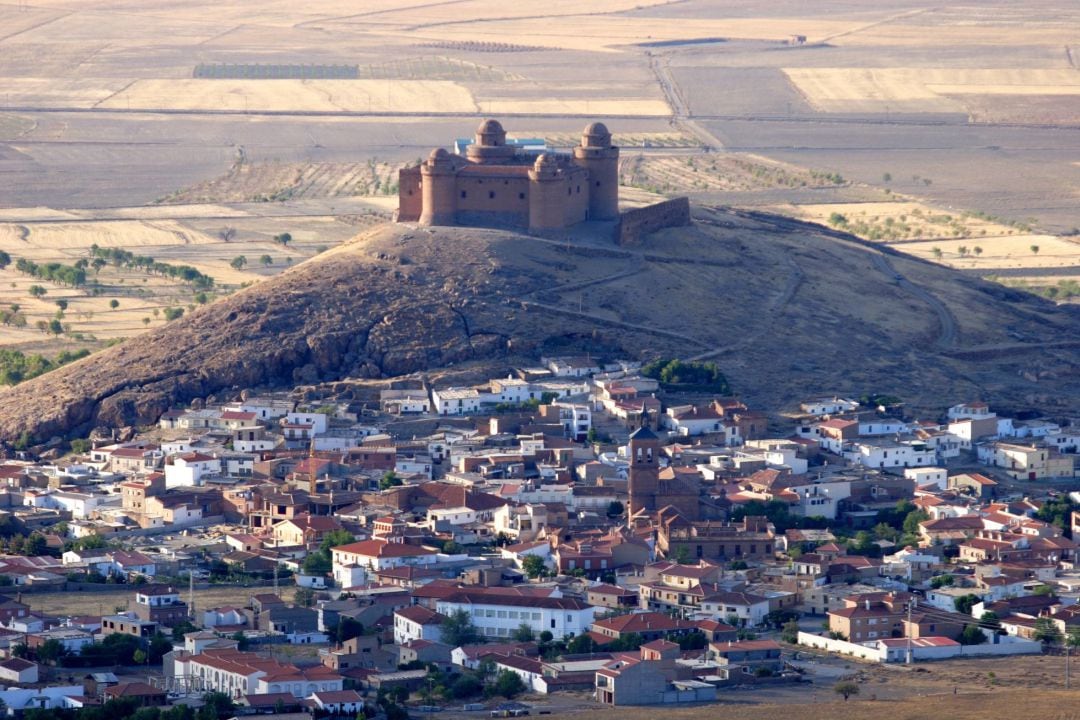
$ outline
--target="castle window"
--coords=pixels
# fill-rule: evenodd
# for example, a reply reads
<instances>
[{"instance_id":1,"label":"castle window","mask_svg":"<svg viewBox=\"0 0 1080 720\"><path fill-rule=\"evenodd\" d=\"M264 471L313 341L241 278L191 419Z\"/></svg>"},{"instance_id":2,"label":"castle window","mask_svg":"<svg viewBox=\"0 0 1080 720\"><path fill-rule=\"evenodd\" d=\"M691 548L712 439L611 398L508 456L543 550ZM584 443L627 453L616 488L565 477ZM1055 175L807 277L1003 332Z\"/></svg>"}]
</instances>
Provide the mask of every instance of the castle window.
<instances>
[{"instance_id":1,"label":"castle window","mask_svg":"<svg viewBox=\"0 0 1080 720\"><path fill-rule=\"evenodd\" d=\"M524 192L520 192L519 194L519 198L520 200L524 200L525 198L525 194Z\"/></svg>"},{"instance_id":2,"label":"castle window","mask_svg":"<svg viewBox=\"0 0 1080 720\"><path fill-rule=\"evenodd\" d=\"M576 189L577 194L580 194L581 190L581 186L579 184Z\"/></svg>"},{"instance_id":3,"label":"castle window","mask_svg":"<svg viewBox=\"0 0 1080 720\"><path fill-rule=\"evenodd\" d=\"M463 199L467 198L467 191L463 191L465 190L461 191L461 198Z\"/></svg>"},{"instance_id":4,"label":"castle window","mask_svg":"<svg viewBox=\"0 0 1080 720\"><path fill-rule=\"evenodd\" d=\"M596 182L596 187L600 187L601 183L599 180L597 181Z\"/></svg>"},{"instance_id":5,"label":"castle window","mask_svg":"<svg viewBox=\"0 0 1080 720\"><path fill-rule=\"evenodd\" d=\"M489 199L494 199L495 197L495 192L493 191L489 191Z\"/></svg>"},{"instance_id":6,"label":"castle window","mask_svg":"<svg viewBox=\"0 0 1080 720\"><path fill-rule=\"evenodd\" d=\"M571 195L572 193L572 188L568 187L568 195Z\"/></svg>"}]
</instances>

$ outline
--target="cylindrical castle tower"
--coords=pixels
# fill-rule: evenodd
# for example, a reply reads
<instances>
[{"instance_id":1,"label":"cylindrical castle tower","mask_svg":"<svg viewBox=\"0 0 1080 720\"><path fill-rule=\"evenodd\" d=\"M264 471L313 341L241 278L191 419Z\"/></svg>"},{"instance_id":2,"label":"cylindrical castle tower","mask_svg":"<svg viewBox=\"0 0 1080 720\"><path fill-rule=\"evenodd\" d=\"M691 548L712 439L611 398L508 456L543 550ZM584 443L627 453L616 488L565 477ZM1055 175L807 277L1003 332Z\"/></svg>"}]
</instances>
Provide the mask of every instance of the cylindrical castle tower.
<instances>
[{"instance_id":1,"label":"cylindrical castle tower","mask_svg":"<svg viewBox=\"0 0 1080 720\"><path fill-rule=\"evenodd\" d=\"M527 172L530 180L529 195L529 229L533 231L557 229L565 226L564 190L565 178L559 173L558 162L552 155L542 154L536 160L532 169Z\"/></svg>"},{"instance_id":2,"label":"cylindrical castle tower","mask_svg":"<svg viewBox=\"0 0 1080 720\"><path fill-rule=\"evenodd\" d=\"M580 146L573 148L574 163L589 170L589 220L613 220L618 218L618 171L619 149L611 145L611 134L603 123L596 122L589 125L584 130Z\"/></svg>"},{"instance_id":3,"label":"cylindrical castle tower","mask_svg":"<svg viewBox=\"0 0 1080 720\"><path fill-rule=\"evenodd\" d=\"M456 169L450 154L442 147L431 152L428 159L421 167L422 211L418 222L422 225L454 225L456 213Z\"/></svg>"}]
</instances>

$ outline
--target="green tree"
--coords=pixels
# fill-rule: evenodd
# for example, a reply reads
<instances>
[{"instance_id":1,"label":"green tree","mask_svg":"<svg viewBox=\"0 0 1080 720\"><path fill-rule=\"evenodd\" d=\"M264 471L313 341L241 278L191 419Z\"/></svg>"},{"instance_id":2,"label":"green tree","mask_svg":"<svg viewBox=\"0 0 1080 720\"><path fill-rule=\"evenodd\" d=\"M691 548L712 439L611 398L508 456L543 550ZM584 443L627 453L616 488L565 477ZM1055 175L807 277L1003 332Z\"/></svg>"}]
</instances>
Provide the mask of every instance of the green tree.
<instances>
[{"instance_id":1,"label":"green tree","mask_svg":"<svg viewBox=\"0 0 1080 720\"><path fill-rule=\"evenodd\" d=\"M116 309L120 306L119 300L115 299L110 300L109 305L110 309Z\"/></svg>"},{"instance_id":2,"label":"green tree","mask_svg":"<svg viewBox=\"0 0 1080 720\"><path fill-rule=\"evenodd\" d=\"M273 260L271 256L267 254L265 254L260 257L260 262L264 267L268 267L273 264Z\"/></svg>"},{"instance_id":3,"label":"green tree","mask_svg":"<svg viewBox=\"0 0 1080 720\"><path fill-rule=\"evenodd\" d=\"M184 642L184 636L188 633L197 631L199 628L189 621L186 620L172 626L171 631L171 635L174 642Z\"/></svg>"},{"instance_id":4,"label":"green tree","mask_svg":"<svg viewBox=\"0 0 1080 720\"><path fill-rule=\"evenodd\" d=\"M961 645L977 645L987 643L988 639L982 629L978 625L972 624L964 627L958 639Z\"/></svg>"},{"instance_id":5,"label":"green tree","mask_svg":"<svg viewBox=\"0 0 1080 720\"><path fill-rule=\"evenodd\" d=\"M281 233L274 236L274 241L279 243L283 246L287 246L292 240L291 234L287 232Z\"/></svg>"},{"instance_id":6,"label":"green tree","mask_svg":"<svg viewBox=\"0 0 1080 720\"><path fill-rule=\"evenodd\" d=\"M686 545L680 544L674 548L674 551L671 556L672 561L679 564L687 564L690 560L690 553L689 549Z\"/></svg>"},{"instance_id":7,"label":"green tree","mask_svg":"<svg viewBox=\"0 0 1080 720\"><path fill-rule=\"evenodd\" d=\"M905 534L916 535L920 535L920 523L930 519L928 513L923 510L912 510L905 518L903 522L902 529Z\"/></svg>"},{"instance_id":8,"label":"green tree","mask_svg":"<svg viewBox=\"0 0 1080 720\"><path fill-rule=\"evenodd\" d=\"M303 573L307 575L311 575L320 576L328 574L332 569L332 561L329 554L320 550L309 554L305 557L301 566Z\"/></svg>"},{"instance_id":9,"label":"green tree","mask_svg":"<svg viewBox=\"0 0 1080 720\"><path fill-rule=\"evenodd\" d=\"M618 518L623 514L625 509L622 503L616 500L614 500L609 503L606 514L609 518Z\"/></svg>"},{"instance_id":10,"label":"green tree","mask_svg":"<svg viewBox=\"0 0 1080 720\"><path fill-rule=\"evenodd\" d=\"M1030 246L1030 248L1031 252L1036 255L1040 252L1040 248L1038 245L1034 244Z\"/></svg>"},{"instance_id":11,"label":"green tree","mask_svg":"<svg viewBox=\"0 0 1080 720\"><path fill-rule=\"evenodd\" d=\"M391 488L403 485L403 481L396 474L393 470L388 470L382 477L379 485L381 490L387 490Z\"/></svg>"},{"instance_id":12,"label":"green tree","mask_svg":"<svg viewBox=\"0 0 1080 720\"><path fill-rule=\"evenodd\" d=\"M982 626L995 631L1001 631L1001 624L1000 619L996 612L992 611L985 611L980 618L980 622Z\"/></svg>"},{"instance_id":13,"label":"green tree","mask_svg":"<svg viewBox=\"0 0 1080 720\"><path fill-rule=\"evenodd\" d=\"M181 317L184 313L184 309L179 307L171 307L164 310L164 317L166 321L172 321L177 319Z\"/></svg>"},{"instance_id":14,"label":"green tree","mask_svg":"<svg viewBox=\"0 0 1080 720\"><path fill-rule=\"evenodd\" d=\"M159 631L153 635L149 642L147 655L150 663L155 664L160 664L164 655L173 650L173 644L170 638Z\"/></svg>"},{"instance_id":15,"label":"green tree","mask_svg":"<svg viewBox=\"0 0 1080 720\"><path fill-rule=\"evenodd\" d=\"M452 647L456 647L483 642L483 637L473 623L469 612L463 609L458 609L445 618L441 624L442 641Z\"/></svg>"},{"instance_id":16,"label":"green tree","mask_svg":"<svg viewBox=\"0 0 1080 720\"><path fill-rule=\"evenodd\" d=\"M138 665L142 665L146 663L148 655L144 650L140 649L135 651L133 655L133 662Z\"/></svg>"},{"instance_id":17,"label":"green tree","mask_svg":"<svg viewBox=\"0 0 1080 720\"><path fill-rule=\"evenodd\" d=\"M531 626L526 622L521 622L512 635L513 639L518 642L531 642L535 640L535 635Z\"/></svg>"},{"instance_id":18,"label":"green tree","mask_svg":"<svg viewBox=\"0 0 1080 720\"><path fill-rule=\"evenodd\" d=\"M36 652L36 656L39 661L47 665L54 665L62 658L67 655L68 652L64 645L58 640L50 638L37 648Z\"/></svg>"},{"instance_id":19,"label":"green tree","mask_svg":"<svg viewBox=\"0 0 1080 720\"><path fill-rule=\"evenodd\" d=\"M42 297L48 293L47 289L40 285L33 284L28 289L29 294L33 297L38 298Z\"/></svg>"},{"instance_id":20,"label":"green tree","mask_svg":"<svg viewBox=\"0 0 1080 720\"><path fill-rule=\"evenodd\" d=\"M480 693L483 689L483 683L474 673L464 673L453 682L450 687L450 695L456 699L462 699L472 697Z\"/></svg>"},{"instance_id":21,"label":"green tree","mask_svg":"<svg viewBox=\"0 0 1080 720\"><path fill-rule=\"evenodd\" d=\"M241 255L233 258L230 262L230 266L234 269L239 271L247 264L247 260L245 256Z\"/></svg>"},{"instance_id":22,"label":"green tree","mask_svg":"<svg viewBox=\"0 0 1080 720\"><path fill-rule=\"evenodd\" d=\"M1063 640L1063 635L1057 625L1052 619L1045 617L1040 617L1035 621L1034 628L1033 639L1039 641L1048 646L1057 645L1061 644Z\"/></svg>"},{"instance_id":23,"label":"green tree","mask_svg":"<svg viewBox=\"0 0 1080 720\"><path fill-rule=\"evenodd\" d=\"M580 634L571 639L567 645L567 652L570 654L590 654L596 652L598 648L596 643L588 634Z\"/></svg>"},{"instance_id":24,"label":"green tree","mask_svg":"<svg viewBox=\"0 0 1080 720\"><path fill-rule=\"evenodd\" d=\"M58 299L54 301L61 312L66 311L69 306L68 300L64 299Z\"/></svg>"},{"instance_id":25,"label":"green tree","mask_svg":"<svg viewBox=\"0 0 1080 720\"><path fill-rule=\"evenodd\" d=\"M294 593L294 601L296 605L303 607L312 607L315 603L315 591L311 588L301 587L297 587Z\"/></svg>"},{"instance_id":26,"label":"green tree","mask_svg":"<svg viewBox=\"0 0 1080 720\"><path fill-rule=\"evenodd\" d=\"M800 631L799 625L797 620L793 619L784 624L781 633L781 639L785 642L793 644L796 644L798 640L798 634Z\"/></svg>"},{"instance_id":27,"label":"green tree","mask_svg":"<svg viewBox=\"0 0 1080 720\"><path fill-rule=\"evenodd\" d=\"M235 705L232 700L227 694L219 692L210 692L203 696L204 706L198 710L197 715L198 720L223 720L226 718L231 717L235 710Z\"/></svg>"},{"instance_id":28,"label":"green tree","mask_svg":"<svg viewBox=\"0 0 1080 720\"><path fill-rule=\"evenodd\" d=\"M356 538L346 530L342 529L336 529L328 532L320 544L320 550L328 552L333 548L354 543Z\"/></svg>"},{"instance_id":29,"label":"green tree","mask_svg":"<svg viewBox=\"0 0 1080 720\"><path fill-rule=\"evenodd\" d=\"M935 246L930 250L934 258L940 260L942 257L943 253L940 247Z\"/></svg>"},{"instance_id":30,"label":"green tree","mask_svg":"<svg viewBox=\"0 0 1080 720\"><path fill-rule=\"evenodd\" d=\"M969 594L954 598L954 605L957 612L967 615L971 615L972 607L982 601L980 597L974 594Z\"/></svg>"},{"instance_id":31,"label":"green tree","mask_svg":"<svg viewBox=\"0 0 1080 720\"><path fill-rule=\"evenodd\" d=\"M850 696L858 695L860 691L858 684L852 681L845 680L836 683L833 688L834 692L842 696L846 702Z\"/></svg>"},{"instance_id":32,"label":"green tree","mask_svg":"<svg viewBox=\"0 0 1080 720\"><path fill-rule=\"evenodd\" d=\"M535 555L526 555L522 560L522 566L523 570L530 579L536 579L542 577L546 574L547 570L545 562L542 557Z\"/></svg>"},{"instance_id":33,"label":"green tree","mask_svg":"<svg viewBox=\"0 0 1080 720\"><path fill-rule=\"evenodd\" d=\"M237 642L237 649L240 651L245 651L249 649L250 645L250 641L242 630L238 630L230 637Z\"/></svg>"},{"instance_id":34,"label":"green tree","mask_svg":"<svg viewBox=\"0 0 1080 720\"><path fill-rule=\"evenodd\" d=\"M520 676L516 673L508 669L504 669L498 673L494 682L493 689L495 693L509 699L525 691L526 688Z\"/></svg>"}]
</instances>

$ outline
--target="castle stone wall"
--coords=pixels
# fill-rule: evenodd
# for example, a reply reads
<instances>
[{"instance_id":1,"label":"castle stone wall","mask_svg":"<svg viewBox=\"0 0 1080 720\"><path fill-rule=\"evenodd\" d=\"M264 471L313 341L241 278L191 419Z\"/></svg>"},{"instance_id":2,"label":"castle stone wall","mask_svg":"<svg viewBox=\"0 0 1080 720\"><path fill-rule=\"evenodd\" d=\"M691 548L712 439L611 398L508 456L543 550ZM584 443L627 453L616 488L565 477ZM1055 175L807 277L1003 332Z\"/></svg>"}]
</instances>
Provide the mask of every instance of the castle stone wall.
<instances>
[{"instance_id":1,"label":"castle stone wall","mask_svg":"<svg viewBox=\"0 0 1080 720\"><path fill-rule=\"evenodd\" d=\"M621 214L616 231L617 242L621 245L630 245L639 244L648 235L664 228L685 226L691 223L689 199L684 196L644 207L627 211Z\"/></svg>"}]
</instances>

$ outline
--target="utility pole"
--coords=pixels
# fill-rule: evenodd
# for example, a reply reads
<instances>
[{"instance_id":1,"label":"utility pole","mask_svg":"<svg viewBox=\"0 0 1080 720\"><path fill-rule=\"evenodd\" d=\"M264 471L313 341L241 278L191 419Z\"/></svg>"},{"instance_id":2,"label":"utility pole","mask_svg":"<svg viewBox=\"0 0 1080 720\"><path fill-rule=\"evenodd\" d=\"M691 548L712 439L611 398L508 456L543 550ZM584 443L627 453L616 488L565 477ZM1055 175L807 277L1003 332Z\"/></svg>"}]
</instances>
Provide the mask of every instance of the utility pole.
<instances>
[{"instance_id":1,"label":"utility pole","mask_svg":"<svg viewBox=\"0 0 1080 720\"><path fill-rule=\"evenodd\" d=\"M912 607L917 596L911 595L907 604L907 625L905 634L907 639L906 648L906 657L905 664L911 665L913 660L912 637L912 630L911 626L912 616Z\"/></svg>"}]
</instances>

